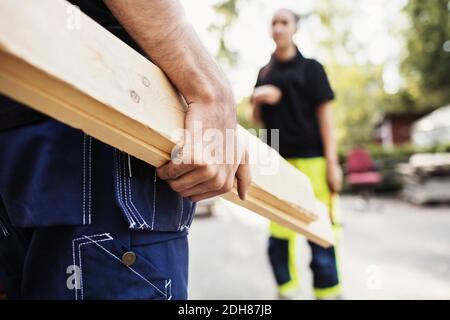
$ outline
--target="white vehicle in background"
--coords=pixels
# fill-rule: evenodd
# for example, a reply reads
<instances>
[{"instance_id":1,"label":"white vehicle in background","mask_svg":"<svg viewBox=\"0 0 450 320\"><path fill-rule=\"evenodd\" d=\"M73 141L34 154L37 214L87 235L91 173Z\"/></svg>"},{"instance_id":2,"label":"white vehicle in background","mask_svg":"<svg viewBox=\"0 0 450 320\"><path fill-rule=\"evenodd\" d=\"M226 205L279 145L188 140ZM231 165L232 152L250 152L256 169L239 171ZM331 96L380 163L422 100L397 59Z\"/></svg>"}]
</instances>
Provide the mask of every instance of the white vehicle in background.
<instances>
[{"instance_id":1,"label":"white vehicle in background","mask_svg":"<svg viewBox=\"0 0 450 320\"><path fill-rule=\"evenodd\" d=\"M412 140L415 145L424 147L428 147L440 144L445 144L450 143L450 105L447 105L436 110L415 122L412 129Z\"/></svg>"},{"instance_id":2,"label":"white vehicle in background","mask_svg":"<svg viewBox=\"0 0 450 320\"><path fill-rule=\"evenodd\" d=\"M418 204L422 204L438 202L450 202L450 153L432 153L428 154L415 154L410 158L409 163L399 165L399 171L403 179L403 197L409 201ZM433 147L433 146L450 144L450 104L434 111L415 122L412 128L412 141L416 146L423 147Z\"/></svg>"}]
</instances>

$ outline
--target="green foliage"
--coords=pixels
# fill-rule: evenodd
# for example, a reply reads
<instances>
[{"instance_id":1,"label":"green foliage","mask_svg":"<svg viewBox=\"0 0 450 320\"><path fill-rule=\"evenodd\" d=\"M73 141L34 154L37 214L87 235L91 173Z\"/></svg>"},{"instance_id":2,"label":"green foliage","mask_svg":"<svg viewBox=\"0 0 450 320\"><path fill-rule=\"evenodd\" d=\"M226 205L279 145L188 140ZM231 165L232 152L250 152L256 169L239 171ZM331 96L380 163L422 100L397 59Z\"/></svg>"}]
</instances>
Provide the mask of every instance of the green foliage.
<instances>
[{"instance_id":1,"label":"green foliage","mask_svg":"<svg viewBox=\"0 0 450 320\"><path fill-rule=\"evenodd\" d=\"M352 65L354 66L329 66L327 70L330 80L336 93L335 110L336 127L340 144L346 146L351 146L356 144L367 143L372 140L373 127L380 119L382 114L380 101L383 94L382 69L380 66L363 65L365 66Z\"/></svg>"},{"instance_id":2,"label":"green foliage","mask_svg":"<svg viewBox=\"0 0 450 320\"><path fill-rule=\"evenodd\" d=\"M239 124L243 127L247 129L259 129L251 122L252 116L252 110L249 98L244 98L238 103L237 108L237 116Z\"/></svg>"},{"instance_id":3,"label":"green foliage","mask_svg":"<svg viewBox=\"0 0 450 320\"><path fill-rule=\"evenodd\" d=\"M221 62L226 63L232 66L236 64L238 57L238 53L233 51L229 49L225 40L225 36L228 28L234 23L237 18L239 13L238 9L237 4L240 0L225 0L213 6L217 14L219 15L220 19L209 27L209 31L217 33L218 36L219 46L217 57Z\"/></svg>"},{"instance_id":4,"label":"green foliage","mask_svg":"<svg viewBox=\"0 0 450 320\"><path fill-rule=\"evenodd\" d=\"M399 95L399 106L405 97L411 102L410 107L416 110L432 110L440 107L450 102L450 2L447 0L433 0L429 1L417 0L410 0L404 10L409 17L411 26L406 33L407 43L408 55L402 64L402 72L407 82L406 88Z\"/></svg>"},{"instance_id":5,"label":"green foliage","mask_svg":"<svg viewBox=\"0 0 450 320\"><path fill-rule=\"evenodd\" d=\"M382 74L383 66L365 64L363 65L357 64L354 58L355 53L347 43L356 41L352 37L352 32L341 22L351 18L352 14L349 8L342 6L334 0L321 0L316 3L316 10L309 15L319 17L321 24L326 31L326 36L320 43L320 49L326 53L326 59L327 73L336 95L335 108L335 119L339 144L346 146L371 142L374 126L380 119L382 115L382 106L381 101L384 96ZM337 57L338 53L342 56L343 52L350 63L346 65L339 65ZM338 24L341 28L335 28Z\"/></svg>"}]
</instances>

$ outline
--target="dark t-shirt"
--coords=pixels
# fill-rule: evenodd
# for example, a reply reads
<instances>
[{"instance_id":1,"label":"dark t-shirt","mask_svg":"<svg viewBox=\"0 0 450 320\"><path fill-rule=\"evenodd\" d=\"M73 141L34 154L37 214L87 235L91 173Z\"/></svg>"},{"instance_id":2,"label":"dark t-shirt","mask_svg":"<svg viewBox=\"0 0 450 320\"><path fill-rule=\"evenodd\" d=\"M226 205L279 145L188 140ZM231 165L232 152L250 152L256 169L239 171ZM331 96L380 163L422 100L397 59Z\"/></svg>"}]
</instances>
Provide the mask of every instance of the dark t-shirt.
<instances>
[{"instance_id":1,"label":"dark t-shirt","mask_svg":"<svg viewBox=\"0 0 450 320\"><path fill-rule=\"evenodd\" d=\"M116 36L140 53L145 55L143 51L129 34L125 30L118 21L105 4L103 0L69 0L72 4L78 6L83 12Z\"/></svg>"},{"instance_id":2,"label":"dark t-shirt","mask_svg":"<svg viewBox=\"0 0 450 320\"><path fill-rule=\"evenodd\" d=\"M289 61L281 62L272 57L271 62L260 70L255 87L269 84L278 87L282 92L282 97L278 105L261 105L261 117L266 129L279 129L279 149L280 155L286 158L307 158L323 156L323 145L316 113L316 108L323 103L334 99L334 94L322 65L314 59L305 59L297 49L297 55ZM271 144L270 133L267 133L268 143Z\"/></svg>"}]
</instances>

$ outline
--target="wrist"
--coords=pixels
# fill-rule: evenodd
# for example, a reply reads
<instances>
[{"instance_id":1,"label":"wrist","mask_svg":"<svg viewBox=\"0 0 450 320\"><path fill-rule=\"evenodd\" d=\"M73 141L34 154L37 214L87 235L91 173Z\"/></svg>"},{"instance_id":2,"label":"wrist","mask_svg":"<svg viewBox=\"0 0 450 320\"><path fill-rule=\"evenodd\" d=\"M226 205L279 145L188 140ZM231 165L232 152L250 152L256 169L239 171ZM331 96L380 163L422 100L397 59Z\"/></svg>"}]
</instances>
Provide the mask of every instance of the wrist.
<instances>
[{"instance_id":1,"label":"wrist","mask_svg":"<svg viewBox=\"0 0 450 320\"><path fill-rule=\"evenodd\" d=\"M340 165L337 159L326 159L326 162L327 168L335 168L340 166Z\"/></svg>"},{"instance_id":2,"label":"wrist","mask_svg":"<svg viewBox=\"0 0 450 320\"><path fill-rule=\"evenodd\" d=\"M181 92L186 99L188 103L215 104L234 104L234 96L231 88L228 83L224 83L220 81L214 81L214 78L209 81L203 81L191 80L191 85ZM195 77L192 79L196 79Z\"/></svg>"},{"instance_id":3,"label":"wrist","mask_svg":"<svg viewBox=\"0 0 450 320\"><path fill-rule=\"evenodd\" d=\"M261 99L261 95L258 93L256 91L252 97L252 102L256 105L258 105L262 103Z\"/></svg>"},{"instance_id":4,"label":"wrist","mask_svg":"<svg viewBox=\"0 0 450 320\"><path fill-rule=\"evenodd\" d=\"M185 97L191 111L197 114L201 114L207 117L212 117L221 121L223 128L230 129L235 129L237 125L236 106L233 94L230 89L222 88L206 88L201 92L196 93L187 98Z\"/></svg>"}]
</instances>

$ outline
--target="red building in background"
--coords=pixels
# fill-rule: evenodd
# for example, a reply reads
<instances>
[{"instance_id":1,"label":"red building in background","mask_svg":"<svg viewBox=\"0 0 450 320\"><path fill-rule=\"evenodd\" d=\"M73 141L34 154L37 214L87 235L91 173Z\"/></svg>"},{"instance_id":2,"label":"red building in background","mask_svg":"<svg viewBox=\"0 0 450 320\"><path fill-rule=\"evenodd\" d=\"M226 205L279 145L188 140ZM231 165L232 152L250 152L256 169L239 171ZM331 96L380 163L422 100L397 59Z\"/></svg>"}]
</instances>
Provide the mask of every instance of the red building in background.
<instances>
[{"instance_id":1,"label":"red building in background","mask_svg":"<svg viewBox=\"0 0 450 320\"><path fill-rule=\"evenodd\" d=\"M415 113L411 113L396 113L386 114L381 122L376 126L374 134L374 140L385 147L388 148L401 145L406 144L411 142L412 127L414 122L426 115L428 112Z\"/></svg>"}]
</instances>

